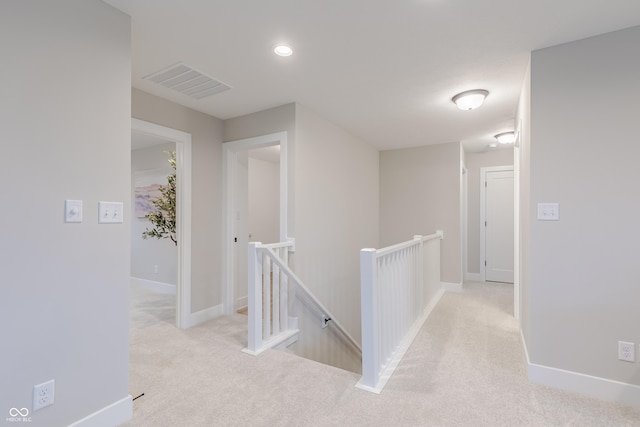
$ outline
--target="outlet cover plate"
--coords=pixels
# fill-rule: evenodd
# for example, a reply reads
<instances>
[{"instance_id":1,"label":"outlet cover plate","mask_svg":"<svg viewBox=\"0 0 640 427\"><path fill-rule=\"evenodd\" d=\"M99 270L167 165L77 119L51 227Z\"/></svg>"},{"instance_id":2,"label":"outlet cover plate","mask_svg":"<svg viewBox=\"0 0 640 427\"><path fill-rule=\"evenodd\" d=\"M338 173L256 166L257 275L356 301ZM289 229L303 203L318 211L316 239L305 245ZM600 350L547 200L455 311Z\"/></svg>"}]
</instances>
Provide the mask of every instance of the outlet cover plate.
<instances>
[{"instance_id":1,"label":"outlet cover plate","mask_svg":"<svg viewBox=\"0 0 640 427\"><path fill-rule=\"evenodd\" d=\"M618 344L618 359L624 361L635 363L635 343L619 341Z\"/></svg>"},{"instance_id":2,"label":"outlet cover plate","mask_svg":"<svg viewBox=\"0 0 640 427\"><path fill-rule=\"evenodd\" d=\"M52 380L33 386L33 411L35 411L45 407L53 404L55 395L55 380Z\"/></svg>"}]
</instances>

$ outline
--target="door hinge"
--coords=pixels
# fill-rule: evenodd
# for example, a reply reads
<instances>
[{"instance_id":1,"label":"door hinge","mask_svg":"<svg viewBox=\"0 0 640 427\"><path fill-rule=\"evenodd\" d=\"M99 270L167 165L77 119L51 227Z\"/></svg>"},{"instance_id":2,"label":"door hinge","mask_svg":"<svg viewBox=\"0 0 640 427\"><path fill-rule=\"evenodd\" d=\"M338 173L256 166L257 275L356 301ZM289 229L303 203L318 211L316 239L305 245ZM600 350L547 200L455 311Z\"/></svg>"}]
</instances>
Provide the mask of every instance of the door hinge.
<instances>
[{"instance_id":1,"label":"door hinge","mask_svg":"<svg viewBox=\"0 0 640 427\"><path fill-rule=\"evenodd\" d=\"M484 224L485 226L486 228L487 226L487 222L486 220Z\"/></svg>"},{"instance_id":2,"label":"door hinge","mask_svg":"<svg viewBox=\"0 0 640 427\"><path fill-rule=\"evenodd\" d=\"M234 242L237 242L238 241L237 237L234 237Z\"/></svg>"},{"instance_id":3,"label":"door hinge","mask_svg":"<svg viewBox=\"0 0 640 427\"><path fill-rule=\"evenodd\" d=\"M485 188L487 188L487 181L485 181Z\"/></svg>"}]
</instances>

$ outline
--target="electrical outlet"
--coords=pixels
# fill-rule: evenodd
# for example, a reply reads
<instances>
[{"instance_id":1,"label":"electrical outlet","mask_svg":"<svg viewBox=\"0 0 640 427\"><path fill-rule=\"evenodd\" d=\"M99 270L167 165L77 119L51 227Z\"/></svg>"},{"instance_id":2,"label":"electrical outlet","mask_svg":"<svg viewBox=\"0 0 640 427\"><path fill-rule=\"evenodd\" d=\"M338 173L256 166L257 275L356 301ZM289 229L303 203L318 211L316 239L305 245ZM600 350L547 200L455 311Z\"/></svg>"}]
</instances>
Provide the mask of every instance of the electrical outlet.
<instances>
[{"instance_id":1,"label":"electrical outlet","mask_svg":"<svg viewBox=\"0 0 640 427\"><path fill-rule=\"evenodd\" d=\"M635 362L635 343L619 341L618 344L618 356L619 360L630 362Z\"/></svg>"},{"instance_id":2,"label":"electrical outlet","mask_svg":"<svg viewBox=\"0 0 640 427\"><path fill-rule=\"evenodd\" d=\"M33 412L47 406L54 404L55 386L55 380L51 380L44 383L34 386L33 391Z\"/></svg>"}]
</instances>

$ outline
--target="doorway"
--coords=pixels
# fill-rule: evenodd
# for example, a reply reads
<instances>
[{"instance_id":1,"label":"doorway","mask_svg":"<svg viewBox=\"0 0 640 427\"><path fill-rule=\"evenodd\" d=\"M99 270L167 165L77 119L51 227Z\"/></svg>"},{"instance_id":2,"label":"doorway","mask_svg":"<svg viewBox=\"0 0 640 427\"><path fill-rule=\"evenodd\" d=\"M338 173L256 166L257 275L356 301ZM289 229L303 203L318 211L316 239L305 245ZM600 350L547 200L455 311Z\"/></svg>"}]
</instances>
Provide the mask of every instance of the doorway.
<instances>
[{"instance_id":1,"label":"doorway","mask_svg":"<svg viewBox=\"0 0 640 427\"><path fill-rule=\"evenodd\" d=\"M191 260L191 135L184 132L132 118L132 131L150 140L163 141L175 144L176 162L176 226L177 242L176 249L177 255L175 297L175 324L177 328L184 329L191 325L191 272L190 268Z\"/></svg>"},{"instance_id":2,"label":"doorway","mask_svg":"<svg viewBox=\"0 0 640 427\"><path fill-rule=\"evenodd\" d=\"M514 283L514 175L512 166L481 168L481 222L480 227L481 233L480 238L481 248L481 275L483 281L489 281L509 283Z\"/></svg>"},{"instance_id":3,"label":"doorway","mask_svg":"<svg viewBox=\"0 0 640 427\"><path fill-rule=\"evenodd\" d=\"M238 193L239 181L248 176L246 173L240 173L247 163L248 152L268 147L279 146L278 176L279 174L278 232L276 236L278 241L282 242L288 239L287 229L288 225L287 215L288 205L287 190L288 186L287 135L286 131L272 134L223 143L223 170L224 228L223 258L224 308L225 314L232 314L238 306L243 303L235 296L240 292L237 287L246 286L246 250L241 250L240 245L246 246L249 239L248 218L245 218L242 212L248 213L248 195ZM256 236L252 240L263 238ZM243 183L242 188L248 188Z\"/></svg>"}]
</instances>

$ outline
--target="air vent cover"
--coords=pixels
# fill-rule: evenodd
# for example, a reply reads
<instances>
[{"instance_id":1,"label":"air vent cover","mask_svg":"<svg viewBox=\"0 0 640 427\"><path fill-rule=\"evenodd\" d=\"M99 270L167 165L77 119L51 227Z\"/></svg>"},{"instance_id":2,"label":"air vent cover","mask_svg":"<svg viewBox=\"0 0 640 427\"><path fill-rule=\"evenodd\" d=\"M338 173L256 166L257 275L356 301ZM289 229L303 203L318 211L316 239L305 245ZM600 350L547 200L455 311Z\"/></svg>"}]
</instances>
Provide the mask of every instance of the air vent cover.
<instances>
[{"instance_id":1,"label":"air vent cover","mask_svg":"<svg viewBox=\"0 0 640 427\"><path fill-rule=\"evenodd\" d=\"M218 94L231 88L231 87L186 65L182 63L178 63L155 73L143 77L143 79L152 81L156 83L196 99L201 99L211 95Z\"/></svg>"}]
</instances>

